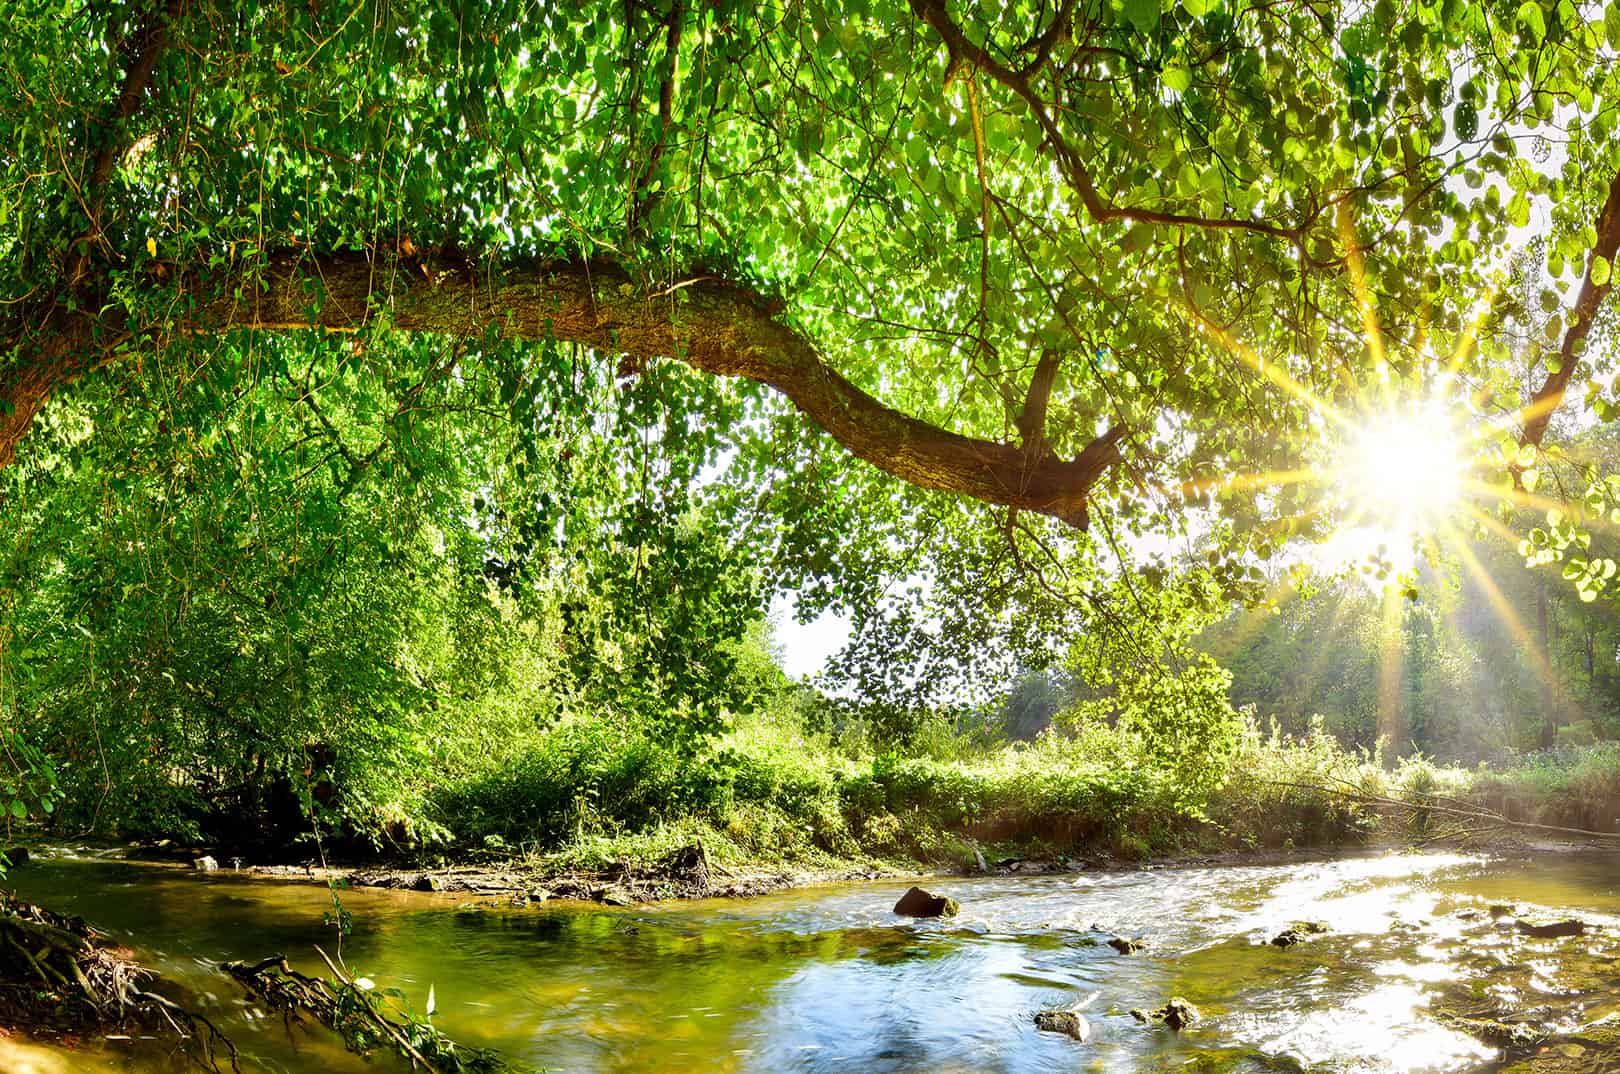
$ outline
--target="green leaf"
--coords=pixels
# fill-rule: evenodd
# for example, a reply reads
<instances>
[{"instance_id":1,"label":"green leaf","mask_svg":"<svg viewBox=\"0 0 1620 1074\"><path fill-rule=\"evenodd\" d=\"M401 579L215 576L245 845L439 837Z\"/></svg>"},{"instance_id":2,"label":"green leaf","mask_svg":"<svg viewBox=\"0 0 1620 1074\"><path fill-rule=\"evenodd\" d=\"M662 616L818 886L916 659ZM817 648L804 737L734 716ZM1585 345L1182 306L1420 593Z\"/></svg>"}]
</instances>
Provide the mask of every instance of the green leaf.
<instances>
[{"instance_id":1,"label":"green leaf","mask_svg":"<svg viewBox=\"0 0 1620 1074\"><path fill-rule=\"evenodd\" d=\"M1540 43L1546 36L1546 30L1545 17L1540 4L1535 0L1526 0L1518 9L1517 16L1518 23L1528 29L1536 42Z\"/></svg>"},{"instance_id":2,"label":"green leaf","mask_svg":"<svg viewBox=\"0 0 1620 1074\"><path fill-rule=\"evenodd\" d=\"M1160 17L1159 0L1124 0L1123 11L1127 23L1143 33L1148 33L1158 28Z\"/></svg>"},{"instance_id":3,"label":"green leaf","mask_svg":"<svg viewBox=\"0 0 1620 1074\"><path fill-rule=\"evenodd\" d=\"M1170 66L1163 69L1161 73L1161 78L1164 84L1178 95L1185 94L1191 83L1191 71L1183 66Z\"/></svg>"},{"instance_id":4,"label":"green leaf","mask_svg":"<svg viewBox=\"0 0 1620 1074\"><path fill-rule=\"evenodd\" d=\"M1601 287L1609 283L1611 276L1611 264L1608 259L1600 255L1594 255L1589 270L1591 281L1594 286Z\"/></svg>"},{"instance_id":5,"label":"green leaf","mask_svg":"<svg viewBox=\"0 0 1620 1074\"><path fill-rule=\"evenodd\" d=\"M1528 197L1521 191L1510 200L1506 209L1507 219L1510 225L1517 228L1528 226L1530 211L1530 205Z\"/></svg>"}]
</instances>

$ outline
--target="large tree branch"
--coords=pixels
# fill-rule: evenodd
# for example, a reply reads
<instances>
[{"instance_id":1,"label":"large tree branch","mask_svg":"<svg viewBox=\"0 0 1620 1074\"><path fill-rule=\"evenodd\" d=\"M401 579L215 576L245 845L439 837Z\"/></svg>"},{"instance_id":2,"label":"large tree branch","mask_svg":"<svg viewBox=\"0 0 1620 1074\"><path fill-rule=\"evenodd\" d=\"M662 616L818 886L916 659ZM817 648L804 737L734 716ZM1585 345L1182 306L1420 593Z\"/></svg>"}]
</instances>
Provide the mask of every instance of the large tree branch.
<instances>
[{"instance_id":1,"label":"large tree branch","mask_svg":"<svg viewBox=\"0 0 1620 1074\"><path fill-rule=\"evenodd\" d=\"M1597 220L1597 240L1589 256L1585 275L1575 303L1567 315L1567 323L1560 349L1560 363L1556 372L1549 373L1525 410L1525 421L1521 443L1540 446L1553 413L1562 403L1569 384L1579 363L1580 352L1590 331L1599 307L1614 285L1614 262L1620 247L1620 172L1616 172ZM1610 265L1609 277L1601 284L1594 283L1594 265L1599 257Z\"/></svg>"},{"instance_id":2,"label":"large tree branch","mask_svg":"<svg viewBox=\"0 0 1620 1074\"><path fill-rule=\"evenodd\" d=\"M121 322L115 326L104 325L88 313L58 307L30 317L20 317L9 324L0 321L0 326L0 408L0 468L10 463L40 408L58 390L71 382L96 363L122 354L129 341Z\"/></svg>"},{"instance_id":3,"label":"large tree branch","mask_svg":"<svg viewBox=\"0 0 1620 1074\"><path fill-rule=\"evenodd\" d=\"M1047 409L1050 397L1063 357L1055 347L1043 351L1032 377L1023 406L1017 418L1016 424L1024 451L1034 456L1045 450Z\"/></svg>"},{"instance_id":4,"label":"large tree branch","mask_svg":"<svg viewBox=\"0 0 1620 1074\"><path fill-rule=\"evenodd\" d=\"M889 408L833 369L803 335L779 319L763 300L742 287L708 277L677 289L650 292L615 265L577 262L518 265L474 279L466 267L438 266L426 274L402 262L374 261L359 255L289 255L272 258L258 282L217 279L174 269L171 276L196 293L246 296L202 301L183 320L164 326L167 332L354 330L381 323L399 330L478 338L492 332L507 338L572 342L642 362L670 356L706 373L747 378L776 390L854 455L918 487L953 492L991 503L1042 513L1084 528L1091 486L1120 458L1121 427L1100 435L1072 459L1025 451L1021 445L966 437ZM0 464L7 462L45 396L108 356L104 341L129 339L130 329L82 315L52 327L50 352L20 353L9 373L0 374ZM161 342L162 331L142 332L149 344Z\"/></svg>"}]
</instances>

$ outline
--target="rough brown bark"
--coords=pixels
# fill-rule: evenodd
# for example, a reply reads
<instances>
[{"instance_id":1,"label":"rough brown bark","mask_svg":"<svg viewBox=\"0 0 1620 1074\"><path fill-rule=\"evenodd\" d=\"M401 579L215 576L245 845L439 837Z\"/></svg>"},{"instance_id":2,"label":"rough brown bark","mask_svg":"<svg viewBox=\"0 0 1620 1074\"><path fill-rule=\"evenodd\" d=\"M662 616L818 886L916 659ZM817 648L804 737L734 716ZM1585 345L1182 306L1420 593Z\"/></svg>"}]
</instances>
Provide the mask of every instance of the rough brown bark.
<instances>
[{"instance_id":1,"label":"rough brown bark","mask_svg":"<svg viewBox=\"0 0 1620 1074\"><path fill-rule=\"evenodd\" d=\"M0 468L9 464L38 411L51 396L94 365L117 355L128 340L120 320L116 325L104 325L88 314L67 312L59 309L34 319L21 317L8 333L0 329Z\"/></svg>"},{"instance_id":2,"label":"rough brown bark","mask_svg":"<svg viewBox=\"0 0 1620 1074\"><path fill-rule=\"evenodd\" d=\"M1568 324L1561 343L1559 370L1547 376L1526 409L1522 443L1540 446L1552 415L1561 404L1579 362L1579 351L1590 332L1598 308L1614 286L1613 264L1620 247L1620 172L1613 179L1597 222L1597 241L1588 260L1587 269L1575 304L1568 314ZM1611 275L1602 285L1593 283L1592 266L1597 257L1603 257L1611 266Z\"/></svg>"},{"instance_id":3,"label":"rough brown bark","mask_svg":"<svg viewBox=\"0 0 1620 1074\"><path fill-rule=\"evenodd\" d=\"M477 338L491 331L508 338L573 342L642 362L670 356L706 373L749 378L779 392L854 455L911 484L1052 516L1084 527L1089 489L1120 457L1120 428L1099 436L1072 459L1023 451L1019 445L966 437L894 410L865 392L826 363L808 339L778 317L768 303L743 288L710 277L650 292L617 266L597 263L540 263L475 274L466 266L437 266L413 259L302 255L274 257L256 286L174 272L193 292L247 296L203 302L192 315L164 327L169 332L356 330L384 322L399 330ZM0 464L6 463L33 415L52 391L110 355L100 340L129 338L125 324L74 322L55 327L52 361L26 360L8 376L0 376L0 399L12 402L16 412L0 416Z\"/></svg>"}]
</instances>

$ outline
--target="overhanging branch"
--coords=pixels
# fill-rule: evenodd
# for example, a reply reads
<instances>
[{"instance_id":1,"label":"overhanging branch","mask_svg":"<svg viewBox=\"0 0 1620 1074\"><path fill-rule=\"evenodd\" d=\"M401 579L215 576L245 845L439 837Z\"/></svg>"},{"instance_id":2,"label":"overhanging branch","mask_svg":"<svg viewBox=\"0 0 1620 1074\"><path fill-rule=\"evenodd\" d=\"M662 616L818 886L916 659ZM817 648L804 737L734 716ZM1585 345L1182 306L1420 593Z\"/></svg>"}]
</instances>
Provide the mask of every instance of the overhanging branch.
<instances>
[{"instance_id":1,"label":"overhanging branch","mask_svg":"<svg viewBox=\"0 0 1620 1074\"><path fill-rule=\"evenodd\" d=\"M1230 217L1209 217L1115 205L1102 195L1078 151L1060 129L1054 112L1032 85L1031 78L1038 70L1038 64L1017 71L996 59L988 50L971 40L949 16L943 0L909 0L913 13L939 36L949 55L947 82L964 66L985 73L1024 102L1055 154L1058 167L1091 218L1099 223L1114 220L1222 231L1247 232L1299 244L1314 223L1318 210L1313 209L1298 225L1280 225L1265 220ZM1060 26L1066 21L1066 15L1060 15ZM1044 52L1039 57L1043 64L1047 57Z\"/></svg>"},{"instance_id":2,"label":"overhanging branch","mask_svg":"<svg viewBox=\"0 0 1620 1074\"><path fill-rule=\"evenodd\" d=\"M383 324L398 330L476 339L492 332L505 338L572 342L641 361L672 357L704 373L748 378L777 391L854 455L911 484L1055 517L1084 528L1089 490L1121 456L1122 427L1098 436L1073 458L1028 453L1018 444L970 438L885 406L830 366L805 336L778 318L766 302L741 286L707 277L657 299L621 268L605 263L555 262L518 265L474 278L465 265L433 265L426 273L406 262L351 255L289 255L273 257L257 281L221 279L173 266L168 275L196 294L244 295L241 299L202 300L186 318L142 335L155 344L167 333L319 330L345 332ZM55 326L50 364L25 356L0 378L0 399L11 403L11 414L0 404L0 465L8 459L45 396L106 357L82 353L102 339L129 339L130 328L81 315L73 323Z\"/></svg>"}]
</instances>

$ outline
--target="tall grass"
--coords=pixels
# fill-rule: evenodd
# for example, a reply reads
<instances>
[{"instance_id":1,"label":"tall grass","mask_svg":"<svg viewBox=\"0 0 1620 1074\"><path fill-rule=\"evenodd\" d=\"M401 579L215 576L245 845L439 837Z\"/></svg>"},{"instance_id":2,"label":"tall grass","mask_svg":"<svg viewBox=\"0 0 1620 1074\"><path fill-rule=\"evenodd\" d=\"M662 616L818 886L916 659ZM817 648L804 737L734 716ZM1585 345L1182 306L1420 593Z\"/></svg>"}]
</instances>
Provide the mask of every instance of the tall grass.
<instances>
[{"instance_id":1,"label":"tall grass","mask_svg":"<svg viewBox=\"0 0 1620 1074\"><path fill-rule=\"evenodd\" d=\"M673 747L654 729L619 720L576 719L558 726L492 770L443 790L433 799L434 820L463 844L496 843L582 866L655 857L698 838L719 858L758 862L909 861L940 865L971 865L982 855L1137 858L1180 851L1335 844L1367 838L1377 829L1378 813L1340 790L1400 798L1471 786L1472 775L1411 760L1387 772L1378 757L1350 753L1319 727L1298 739L1250 726L1221 783L1200 800L1189 801L1185 788L1143 756L1130 737L1105 726L1092 726L1073 736L1046 734L1034 743L934 750L908 755L850 746L768 713L743 722L718 742L694 754Z\"/></svg>"}]
</instances>

